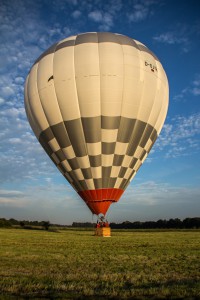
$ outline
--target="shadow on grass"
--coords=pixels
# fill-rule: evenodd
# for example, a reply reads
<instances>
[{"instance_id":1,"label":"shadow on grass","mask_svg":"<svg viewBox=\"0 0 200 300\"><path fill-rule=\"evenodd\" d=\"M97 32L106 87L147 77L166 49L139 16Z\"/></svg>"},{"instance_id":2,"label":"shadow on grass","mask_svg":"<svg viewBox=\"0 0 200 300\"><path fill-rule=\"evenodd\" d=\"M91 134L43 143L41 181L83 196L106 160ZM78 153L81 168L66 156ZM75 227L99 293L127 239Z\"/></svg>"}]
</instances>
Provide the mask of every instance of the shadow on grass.
<instances>
[{"instance_id":1,"label":"shadow on grass","mask_svg":"<svg viewBox=\"0 0 200 300\"><path fill-rule=\"evenodd\" d=\"M152 296L128 297L126 298L122 297L94 296L76 296L68 294L62 295L55 295L54 294L47 296L43 297L35 296L30 297L30 296L17 296L0 295L0 300L55 300L104 300L122 300L120 299L127 300L162 300L166 299L177 300L199 300L199 297L177 297L169 296L169 295L165 297L163 296Z\"/></svg>"},{"instance_id":2,"label":"shadow on grass","mask_svg":"<svg viewBox=\"0 0 200 300\"><path fill-rule=\"evenodd\" d=\"M54 291L49 291L44 295L40 295L39 291L34 294L25 295L11 294L0 294L0 300L59 300L114 300L118 300L122 299L127 300L143 300L147 299L152 300L164 299L179 300L199 300L198 291L198 285L199 283L197 279L190 280L184 279L181 280L170 280L166 282L151 282L146 284L142 284L139 286L134 287L133 284L127 282L124 286L124 292L135 288L137 290L144 290L144 294L147 294L146 296L132 296L128 297L114 296L110 296L106 295L102 296L97 295L89 296L82 296L75 293L77 292L71 292L61 293ZM185 288L191 289L196 288L197 294L196 296L176 296L172 294L174 293L163 295L162 292L159 296L159 289L168 288L170 287L171 291L173 287L175 288L180 287L180 295L181 293L181 286ZM156 295L152 295L148 294L148 290L153 288L158 290Z\"/></svg>"},{"instance_id":3,"label":"shadow on grass","mask_svg":"<svg viewBox=\"0 0 200 300\"><path fill-rule=\"evenodd\" d=\"M190 288L190 289L195 287L195 286L199 284L199 281L196 279L182 279L178 280L171 280L164 282L150 282L145 284L141 284L138 288L140 289L144 289L144 290L152 288L165 288L170 287L171 289L174 285L174 287L182 286ZM192 297L191 300L193 299ZM198 299L200 299L199 297Z\"/></svg>"}]
</instances>

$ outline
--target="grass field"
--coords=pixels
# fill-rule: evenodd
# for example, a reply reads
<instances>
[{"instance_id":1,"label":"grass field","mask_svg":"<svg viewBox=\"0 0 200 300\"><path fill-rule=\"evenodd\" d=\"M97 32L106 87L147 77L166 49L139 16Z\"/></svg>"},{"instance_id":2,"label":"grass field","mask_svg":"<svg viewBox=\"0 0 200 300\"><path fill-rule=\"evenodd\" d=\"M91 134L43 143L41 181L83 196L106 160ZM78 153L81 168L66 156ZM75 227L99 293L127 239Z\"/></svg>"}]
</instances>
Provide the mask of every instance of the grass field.
<instances>
[{"instance_id":1,"label":"grass field","mask_svg":"<svg viewBox=\"0 0 200 300\"><path fill-rule=\"evenodd\" d=\"M62 230L55 232L15 229L0 229L0 299L19 299L24 296L31 298L72 299L200 299L200 231L196 230L190 231L169 231L165 232L155 231L113 231L111 238L94 237L91 230Z\"/></svg>"}]
</instances>

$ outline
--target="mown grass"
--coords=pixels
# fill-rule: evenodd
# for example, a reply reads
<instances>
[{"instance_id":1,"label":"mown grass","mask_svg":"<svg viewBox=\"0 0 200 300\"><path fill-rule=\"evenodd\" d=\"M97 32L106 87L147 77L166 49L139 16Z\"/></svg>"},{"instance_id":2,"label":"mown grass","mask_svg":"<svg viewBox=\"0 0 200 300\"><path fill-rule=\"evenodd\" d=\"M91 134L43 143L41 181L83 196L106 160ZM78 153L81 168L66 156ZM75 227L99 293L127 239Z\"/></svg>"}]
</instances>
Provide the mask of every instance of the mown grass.
<instances>
[{"instance_id":1,"label":"mown grass","mask_svg":"<svg viewBox=\"0 0 200 300\"><path fill-rule=\"evenodd\" d=\"M166 232L146 231L112 231L112 238L102 238L93 236L93 231L75 230L61 230L57 232L11 229L0 229L0 295L15 296L20 297L27 296L31 298L40 297L56 299L99 299L107 299L149 299L153 298L162 299L200 299L200 231L172 231Z\"/></svg>"}]
</instances>

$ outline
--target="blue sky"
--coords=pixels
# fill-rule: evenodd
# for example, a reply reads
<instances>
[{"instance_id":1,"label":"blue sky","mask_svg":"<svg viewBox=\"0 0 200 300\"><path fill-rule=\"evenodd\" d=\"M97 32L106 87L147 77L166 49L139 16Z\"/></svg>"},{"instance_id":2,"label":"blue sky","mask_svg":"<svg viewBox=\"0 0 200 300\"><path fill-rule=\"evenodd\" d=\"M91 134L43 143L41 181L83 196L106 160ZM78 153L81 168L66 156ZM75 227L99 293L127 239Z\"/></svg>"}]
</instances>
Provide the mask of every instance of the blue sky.
<instances>
[{"instance_id":1,"label":"blue sky","mask_svg":"<svg viewBox=\"0 0 200 300\"><path fill-rule=\"evenodd\" d=\"M109 220L114 222L144 220L157 220L161 218L182 218L199 216L200 210L200 63L199 55L200 43L200 2L196 0L184 1L172 0L134 0L130 1L114 0L101 1L75 0L34 0L18 0L6 1L0 0L0 152L0 217L21 219L40 220L49 220L54 223L69 224L74 221L90 221L95 220L86 206L58 171L37 141L31 130L24 111L24 99L23 92L25 79L33 63L40 54L52 44L66 37L83 32L108 31L124 34L143 43L158 56L168 76L170 91L170 102L167 118L161 134L148 157L132 182L118 203L111 206L108 215Z\"/></svg>"}]
</instances>

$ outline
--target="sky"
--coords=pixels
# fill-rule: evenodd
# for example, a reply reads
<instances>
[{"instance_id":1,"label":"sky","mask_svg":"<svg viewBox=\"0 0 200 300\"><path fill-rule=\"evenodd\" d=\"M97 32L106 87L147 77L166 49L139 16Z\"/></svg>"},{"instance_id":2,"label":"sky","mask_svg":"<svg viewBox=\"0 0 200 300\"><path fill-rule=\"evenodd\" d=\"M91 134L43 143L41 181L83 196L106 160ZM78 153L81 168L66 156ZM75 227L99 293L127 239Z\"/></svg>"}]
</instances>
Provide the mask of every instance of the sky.
<instances>
[{"instance_id":1,"label":"sky","mask_svg":"<svg viewBox=\"0 0 200 300\"><path fill-rule=\"evenodd\" d=\"M107 31L126 35L141 42L154 52L161 62L167 74L170 90L168 114L162 131L148 157L118 203L111 205L107 215L109 221L117 223L128 220L132 222L175 218L200 217L200 77L200 61L199 57L200 41L200 0L181 1L175 0L90 0L11 0L0 0L0 218L14 218L20 220L48 220L52 223L66 224L70 225L73 221L78 222L91 222L96 220L87 207L54 165L42 148L32 132L26 117L24 106L24 83L31 66L41 53L54 43L69 36L85 32Z\"/></svg>"}]
</instances>

